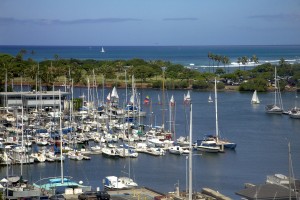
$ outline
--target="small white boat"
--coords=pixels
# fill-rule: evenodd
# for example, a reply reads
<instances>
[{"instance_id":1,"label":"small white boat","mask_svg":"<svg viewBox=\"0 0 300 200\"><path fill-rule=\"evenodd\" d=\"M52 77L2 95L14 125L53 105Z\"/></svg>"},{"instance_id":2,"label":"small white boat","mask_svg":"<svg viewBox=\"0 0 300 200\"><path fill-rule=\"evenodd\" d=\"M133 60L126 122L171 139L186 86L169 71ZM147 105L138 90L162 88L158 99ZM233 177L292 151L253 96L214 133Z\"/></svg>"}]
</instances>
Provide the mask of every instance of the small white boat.
<instances>
[{"instance_id":1,"label":"small white boat","mask_svg":"<svg viewBox=\"0 0 300 200\"><path fill-rule=\"evenodd\" d=\"M199 144L201 145L197 145L197 150L206 152L215 153L221 152L221 150L220 146L217 145L215 141L203 141Z\"/></svg>"},{"instance_id":2,"label":"small white boat","mask_svg":"<svg viewBox=\"0 0 300 200\"><path fill-rule=\"evenodd\" d=\"M189 138L188 137L180 136L176 141L177 144L182 147L185 146L189 146Z\"/></svg>"},{"instance_id":3,"label":"small white boat","mask_svg":"<svg viewBox=\"0 0 300 200\"><path fill-rule=\"evenodd\" d=\"M118 152L117 152L116 148L113 148L105 147L103 148L102 149L102 155L105 156L113 158L118 158L119 156Z\"/></svg>"},{"instance_id":4,"label":"small white boat","mask_svg":"<svg viewBox=\"0 0 300 200\"><path fill-rule=\"evenodd\" d=\"M300 110L294 110L290 111L289 116L291 117L289 118L300 119Z\"/></svg>"},{"instance_id":5,"label":"small white boat","mask_svg":"<svg viewBox=\"0 0 300 200\"><path fill-rule=\"evenodd\" d=\"M104 183L104 187L107 189L124 189L128 187L117 178L119 177L113 176L108 176L106 177L105 177L103 181Z\"/></svg>"},{"instance_id":6,"label":"small white boat","mask_svg":"<svg viewBox=\"0 0 300 200\"><path fill-rule=\"evenodd\" d=\"M118 148L117 151L119 156L124 158L125 157L137 158L138 156L138 151L137 153L134 149L122 148Z\"/></svg>"},{"instance_id":7,"label":"small white boat","mask_svg":"<svg viewBox=\"0 0 300 200\"><path fill-rule=\"evenodd\" d=\"M45 153L41 152L36 152L38 153L32 153L30 156L35 159L33 160L36 162L45 162L46 161L46 157Z\"/></svg>"},{"instance_id":8,"label":"small white boat","mask_svg":"<svg viewBox=\"0 0 300 200\"><path fill-rule=\"evenodd\" d=\"M133 181L134 180L128 177L119 177L118 180L120 182L124 184L125 184L126 188L133 188L138 186L138 185L137 183Z\"/></svg>"},{"instance_id":9,"label":"small white boat","mask_svg":"<svg viewBox=\"0 0 300 200\"><path fill-rule=\"evenodd\" d=\"M260 102L259 97L258 99L257 91L255 90L252 96L251 103L254 104L259 104Z\"/></svg>"},{"instance_id":10,"label":"small white boat","mask_svg":"<svg viewBox=\"0 0 300 200\"><path fill-rule=\"evenodd\" d=\"M184 102L185 104L189 104L191 102L191 98L189 90L186 95L184 93Z\"/></svg>"},{"instance_id":11,"label":"small white boat","mask_svg":"<svg viewBox=\"0 0 300 200\"><path fill-rule=\"evenodd\" d=\"M147 149L145 152L145 153L156 156L161 156L165 155L165 151L161 148L152 147L148 148Z\"/></svg>"},{"instance_id":12,"label":"small white boat","mask_svg":"<svg viewBox=\"0 0 300 200\"><path fill-rule=\"evenodd\" d=\"M101 154L102 152L102 147L98 145L94 145L96 146L92 146L91 149L91 154Z\"/></svg>"},{"instance_id":13,"label":"small white boat","mask_svg":"<svg viewBox=\"0 0 300 200\"><path fill-rule=\"evenodd\" d=\"M105 51L103 47L101 49L101 53L104 53Z\"/></svg>"},{"instance_id":14,"label":"small white boat","mask_svg":"<svg viewBox=\"0 0 300 200\"><path fill-rule=\"evenodd\" d=\"M77 160L78 161L83 160L84 157L81 153L73 151L69 151L68 153L68 157L72 160Z\"/></svg>"},{"instance_id":15,"label":"small white boat","mask_svg":"<svg viewBox=\"0 0 300 200\"><path fill-rule=\"evenodd\" d=\"M213 102L211 95L211 93L208 98L208 102L211 103Z\"/></svg>"},{"instance_id":16,"label":"small white boat","mask_svg":"<svg viewBox=\"0 0 300 200\"><path fill-rule=\"evenodd\" d=\"M183 154L184 150L181 146L173 146L169 148L169 152L172 154L176 154L179 155Z\"/></svg>"}]
</instances>

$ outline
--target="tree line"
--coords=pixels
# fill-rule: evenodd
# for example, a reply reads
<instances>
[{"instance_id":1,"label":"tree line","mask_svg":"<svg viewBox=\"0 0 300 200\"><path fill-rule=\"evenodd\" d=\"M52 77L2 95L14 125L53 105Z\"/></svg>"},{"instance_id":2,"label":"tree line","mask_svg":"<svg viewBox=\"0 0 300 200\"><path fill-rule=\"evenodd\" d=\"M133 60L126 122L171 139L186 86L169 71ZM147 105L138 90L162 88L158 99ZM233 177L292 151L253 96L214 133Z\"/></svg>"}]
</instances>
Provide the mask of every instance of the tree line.
<instances>
[{"instance_id":1,"label":"tree line","mask_svg":"<svg viewBox=\"0 0 300 200\"><path fill-rule=\"evenodd\" d=\"M259 64L257 56L253 55L250 59L246 56L240 57L237 60L239 67L233 71L229 70L230 58L226 56L208 53L208 58L211 66L211 61L214 70L211 72L201 72L197 69L189 68L179 64L175 64L168 61L158 60L153 60L147 61L138 58L127 60L95 60L89 59L85 60L73 59L62 59L56 54L53 59L38 62L30 58L23 60L24 54L28 53L26 50L22 50L15 56L4 54L0 54L0 77L2 88L0 90L4 91L3 87L6 79L8 83L12 81L20 83L22 77L23 84L26 83L34 86L38 83L49 88L54 85L72 81L76 85L87 85L89 79L91 83L93 79L100 87L103 82L108 86L116 85L117 86L124 84L125 77L130 83L130 78L134 75L138 86L157 88L161 88L163 80L167 88L172 89L184 89L188 88L199 89L212 89L213 85L212 81L216 75L223 82L217 87L223 88L227 85L234 84L239 85L239 90L244 91L250 91L257 90L266 92L274 79L274 65L269 63ZM278 74L281 78L281 83L283 90L286 85L293 86L299 86L300 74L300 67L299 63L290 64L282 58L276 65ZM252 62L254 66L249 70L241 70L240 64L245 65L249 62ZM30 54L34 55L35 51L31 51ZM221 62L224 67L219 67ZM214 67L216 63L218 67Z\"/></svg>"}]
</instances>

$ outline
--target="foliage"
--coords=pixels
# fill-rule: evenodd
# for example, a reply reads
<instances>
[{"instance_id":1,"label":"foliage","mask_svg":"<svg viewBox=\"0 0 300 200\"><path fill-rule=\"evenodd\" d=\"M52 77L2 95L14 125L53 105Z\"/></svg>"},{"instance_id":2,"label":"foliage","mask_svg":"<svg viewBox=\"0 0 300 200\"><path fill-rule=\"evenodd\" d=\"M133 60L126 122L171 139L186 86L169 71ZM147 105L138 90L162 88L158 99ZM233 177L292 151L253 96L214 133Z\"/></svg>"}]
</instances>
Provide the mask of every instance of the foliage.
<instances>
[{"instance_id":1,"label":"foliage","mask_svg":"<svg viewBox=\"0 0 300 200\"><path fill-rule=\"evenodd\" d=\"M172 89L187 88L191 86L196 89L206 89L211 87L210 81L217 75L221 78L241 84L239 89L243 91L251 91L255 89L261 91L265 91L268 83L274 82L274 70L277 65L278 78L281 78L281 89L286 85L295 86L299 85L300 77L300 63L290 64L283 58L276 64L265 63L258 66L258 59L256 55L252 55L252 57L242 56L237 59L238 64L246 64L251 61L253 64L253 69L249 70L242 70L240 68L229 74L227 66L230 62L230 58L225 55L218 55L208 52L209 65L218 66L213 73L201 72L196 69L191 69L179 64L173 64L168 61L156 60L146 61L142 59L136 58L129 60L94 60L90 59L84 60L72 59L63 59L57 54L53 55L53 59L37 62L30 58L27 60L23 60L24 54L36 54L22 48L17 55L13 56L6 54L0 54L0 84L4 85L7 76L7 82L14 80L20 80L21 75L30 84L34 86L37 82L48 88L57 83L61 83L66 80L69 84L72 80L74 84L87 85L87 78L96 77L96 80L101 80L104 76L106 84L119 86L125 81L125 70L127 73L128 81L133 74L137 82L145 83L147 86L152 85L153 88L162 88L163 67L165 67L166 88ZM218 65L223 64L223 67Z\"/></svg>"},{"instance_id":2,"label":"foliage","mask_svg":"<svg viewBox=\"0 0 300 200\"><path fill-rule=\"evenodd\" d=\"M259 78L256 78L252 79L246 82L243 82L239 87L239 91L252 91L257 90L259 92L263 92L267 91L268 83L265 79Z\"/></svg>"},{"instance_id":3,"label":"foliage","mask_svg":"<svg viewBox=\"0 0 300 200\"><path fill-rule=\"evenodd\" d=\"M194 81L192 85L192 88L195 89L208 89L209 87L209 85L207 81L203 80L196 80L198 81Z\"/></svg>"},{"instance_id":4,"label":"foliage","mask_svg":"<svg viewBox=\"0 0 300 200\"><path fill-rule=\"evenodd\" d=\"M75 110L79 110L83 105L83 99L81 98L77 98L73 99L73 106Z\"/></svg>"},{"instance_id":5,"label":"foliage","mask_svg":"<svg viewBox=\"0 0 300 200\"><path fill-rule=\"evenodd\" d=\"M162 87L162 81L158 80L157 81L153 81L152 86L152 88L154 88L158 89Z\"/></svg>"}]
</instances>

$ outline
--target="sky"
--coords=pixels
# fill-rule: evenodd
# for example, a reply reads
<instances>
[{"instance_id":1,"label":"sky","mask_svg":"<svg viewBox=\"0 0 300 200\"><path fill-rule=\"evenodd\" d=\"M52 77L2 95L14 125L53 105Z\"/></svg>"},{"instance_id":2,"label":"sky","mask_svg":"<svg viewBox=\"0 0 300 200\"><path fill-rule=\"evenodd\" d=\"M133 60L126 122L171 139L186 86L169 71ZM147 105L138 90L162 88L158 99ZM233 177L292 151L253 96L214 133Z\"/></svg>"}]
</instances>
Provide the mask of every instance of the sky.
<instances>
[{"instance_id":1,"label":"sky","mask_svg":"<svg viewBox=\"0 0 300 200\"><path fill-rule=\"evenodd\" d=\"M155 45L159 46L172 45L300 45L300 0L294 0L0 0L0 45L64 45L113 46L130 46Z\"/></svg>"}]
</instances>

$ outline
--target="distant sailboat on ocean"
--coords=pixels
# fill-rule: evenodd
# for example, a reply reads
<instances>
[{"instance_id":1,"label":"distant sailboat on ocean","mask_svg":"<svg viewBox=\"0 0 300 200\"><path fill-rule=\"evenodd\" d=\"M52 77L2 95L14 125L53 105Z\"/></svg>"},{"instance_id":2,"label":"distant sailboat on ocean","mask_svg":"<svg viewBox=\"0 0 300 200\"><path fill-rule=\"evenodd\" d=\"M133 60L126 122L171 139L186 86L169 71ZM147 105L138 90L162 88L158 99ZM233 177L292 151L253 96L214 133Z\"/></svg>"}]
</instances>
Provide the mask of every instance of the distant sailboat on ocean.
<instances>
[{"instance_id":1,"label":"distant sailboat on ocean","mask_svg":"<svg viewBox=\"0 0 300 200\"><path fill-rule=\"evenodd\" d=\"M260 102L259 97L258 99L257 91L255 90L252 96L251 103L254 104L259 104Z\"/></svg>"},{"instance_id":2,"label":"distant sailboat on ocean","mask_svg":"<svg viewBox=\"0 0 300 200\"><path fill-rule=\"evenodd\" d=\"M101 53L104 53L105 51L103 47L101 49Z\"/></svg>"}]
</instances>

